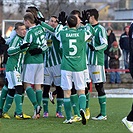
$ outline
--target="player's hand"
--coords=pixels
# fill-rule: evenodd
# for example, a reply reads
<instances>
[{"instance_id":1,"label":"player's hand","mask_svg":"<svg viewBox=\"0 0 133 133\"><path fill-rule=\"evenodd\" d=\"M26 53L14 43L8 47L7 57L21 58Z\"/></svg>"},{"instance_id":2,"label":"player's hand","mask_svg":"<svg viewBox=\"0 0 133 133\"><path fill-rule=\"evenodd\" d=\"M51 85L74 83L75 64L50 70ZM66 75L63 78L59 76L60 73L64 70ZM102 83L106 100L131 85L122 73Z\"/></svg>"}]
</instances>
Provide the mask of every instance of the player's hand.
<instances>
[{"instance_id":1,"label":"player's hand","mask_svg":"<svg viewBox=\"0 0 133 133\"><path fill-rule=\"evenodd\" d=\"M34 55L41 54L42 53L42 49L40 48L35 48L31 50L29 50L29 53L33 56Z\"/></svg>"},{"instance_id":2,"label":"player's hand","mask_svg":"<svg viewBox=\"0 0 133 133\"><path fill-rule=\"evenodd\" d=\"M88 43L88 45L91 50L91 51L95 51L95 47L92 45Z\"/></svg>"},{"instance_id":3,"label":"player's hand","mask_svg":"<svg viewBox=\"0 0 133 133\"><path fill-rule=\"evenodd\" d=\"M26 48L30 46L30 43L25 43L22 45L20 45L20 48L21 50Z\"/></svg>"},{"instance_id":4,"label":"player's hand","mask_svg":"<svg viewBox=\"0 0 133 133\"><path fill-rule=\"evenodd\" d=\"M45 22L45 18L38 18L39 20Z\"/></svg>"},{"instance_id":5,"label":"player's hand","mask_svg":"<svg viewBox=\"0 0 133 133\"><path fill-rule=\"evenodd\" d=\"M82 10L82 17L80 17L81 20L84 25L87 23L89 23L89 12L88 12L84 10L83 12Z\"/></svg>"},{"instance_id":6,"label":"player's hand","mask_svg":"<svg viewBox=\"0 0 133 133\"><path fill-rule=\"evenodd\" d=\"M67 16L65 12L63 11L59 13L58 19L58 23L63 25L64 27L66 24Z\"/></svg>"}]
</instances>

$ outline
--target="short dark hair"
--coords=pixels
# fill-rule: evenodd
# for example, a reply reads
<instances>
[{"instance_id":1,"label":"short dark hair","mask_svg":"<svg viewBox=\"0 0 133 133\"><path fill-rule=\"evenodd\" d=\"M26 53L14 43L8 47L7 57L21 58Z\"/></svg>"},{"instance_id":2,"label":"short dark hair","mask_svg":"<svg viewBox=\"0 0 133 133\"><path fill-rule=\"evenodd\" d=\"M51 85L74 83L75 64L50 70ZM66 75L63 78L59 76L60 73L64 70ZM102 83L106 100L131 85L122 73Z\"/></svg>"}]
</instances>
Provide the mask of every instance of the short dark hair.
<instances>
[{"instance_id":1,"label":"short dark hair","mask_svg":"<svg viewBox=\"0 0 133 133\"><path fill-rule=\"evenodd\" d=\"M55 15L50 16L56 19L57 19L59 18Z\"/></svg>"},{"instance_id":2,"label":"short dark hair","mask_svg":"<svg viewBox=\"0 0 133 133\"><path fill-rule=\"evenodd\" d=\"M81 15L79 10L74 10L72 11L71 11L70 15L78 15L79 18Z\"/></svg>"},{"instance_id":3,"label":"short dark hair","mask_svg":"<svg viewBox=\"0 0 133 133\"><path fill-rule=\"evenodd\" d=\"M98 20L99 16L99 12L95 9L94 9L87 10L90 12L90 16L94 16L95 20Z\"/></svg>"},{"instance_id":4,"label":"short dark hair","mask_svg":"<svg viewBox=\"0 0 133 133\"><path fill-rule=\"evenodd\" d=\"M76 27L77 23L77 19L76 16L72 15L70 15L67 19L68 26L71 28L74 27Z\"/></svg>"},{"instance_id":5,"label":"short dark hair","mask_svg":"<svg viewBox=\"0 0 133 133\"><path fill-rule=\"evenodd\" d=\"M29 20L30 23L33 24L35 23L35 19L32 13L28 12L24 15L24 20Z\"/></svg>"},{"instance_id":6,"label":"short dark hair","mask_svg":"<svg viewBox=\"0 0 133 133\"><path fill-rule=\"evenodd\" d=\"M20 22L16 22L18 23L15 23L15 29L14 27L15 30L18 29L19 26L24 26L24 23Z\"/></svg>"}]
</instances>

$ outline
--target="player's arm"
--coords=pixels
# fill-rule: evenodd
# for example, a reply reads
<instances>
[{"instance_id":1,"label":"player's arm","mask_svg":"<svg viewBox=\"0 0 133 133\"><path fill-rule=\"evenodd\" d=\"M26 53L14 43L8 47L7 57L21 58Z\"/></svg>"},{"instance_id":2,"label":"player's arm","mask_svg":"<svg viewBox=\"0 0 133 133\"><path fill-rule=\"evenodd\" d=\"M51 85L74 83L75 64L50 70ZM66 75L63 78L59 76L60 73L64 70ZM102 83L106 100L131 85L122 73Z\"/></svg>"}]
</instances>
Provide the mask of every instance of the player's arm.
<instances>
[{"instance_id":1,"label":"player's arm","mask_svg":"<svg viewBox=\"0 0 133 133\"><path fill-rule=\"evenodd\" d=\"M30 49L29 52L31 55L32 56L39 54L42 54L46 52L48 48L47 42L46 38L43 38L42 41L41 45L37 45L39 46L33 49ZM40 40L39 42L41 42ZM43 37L44 37L44 36L43 35Z\"/></svg>"},{"instance_id":2,"label":"player's arm","mask_svg":"<svg viewBox=\"0 0 133 133\"><path fill-rule=\"evenodd\" d=\"M7 51L9 56L13 55L24 52L25 51L26 51L30 44L29 43L25 43L25 44L19 46L13 47L12 46L8 48L8 50Z\"/></svg>"},{"instance_id":3,"label":"player's arm","mask_svg":"<svg viewBox=\"0 0 133 133\"><path fill-rule=\"evenodd\" d=\"M42 46L44 47L35 48L31 50L29 50L29 52L31 55L32 56L39 54L43 54L48 50L48 46L46 45Z\"/></svg>"},{"instance_id":4,"label":"player's arm","mask_svg":"<svg viewBox=\"0 0 133 133\"><path fill-rule=\"evenodd\" d=\"M100 30L99 32L99 36L100 44L102 45L95 47L95 50L106 50L108 45L107 36L106 31L104 30ZM95 39L95 41L96 41L96 40Z\"/></svg>"},{"instance_id":5,"label":"player's arm","mask_svg":"<svg viewBox=\"0 0 133 133\"><path fill-rule=\"evenodd\" d=\"M41 22L41 26L46 29L46 30L52 34L54 34L55 29L46 23L45 22Z\"/></svg>"}]
</instances>

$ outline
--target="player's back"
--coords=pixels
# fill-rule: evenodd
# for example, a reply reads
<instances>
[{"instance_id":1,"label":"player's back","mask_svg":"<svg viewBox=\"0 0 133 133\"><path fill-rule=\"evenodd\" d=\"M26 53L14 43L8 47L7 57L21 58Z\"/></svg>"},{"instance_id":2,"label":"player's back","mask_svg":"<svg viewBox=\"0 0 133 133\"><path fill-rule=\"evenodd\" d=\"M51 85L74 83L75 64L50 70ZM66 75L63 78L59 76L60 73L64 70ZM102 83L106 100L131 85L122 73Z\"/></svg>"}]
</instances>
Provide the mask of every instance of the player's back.
<instances>
[{"instance_id":1,"label":"player's back","mask_svg":"<svg viewBox=\"0 0 133 133\"><path fill-rule=\"evenodd\" d=\"M63 52L63 54L61 68L62 70L77 71L81 71L85 69L86 69L86 42L85 42L87 39L87 32L86 32L83 30L78 30L73 28L69 28L71 29L61 31L60 34L62 46Z\"/></svg>"}]
</instances>

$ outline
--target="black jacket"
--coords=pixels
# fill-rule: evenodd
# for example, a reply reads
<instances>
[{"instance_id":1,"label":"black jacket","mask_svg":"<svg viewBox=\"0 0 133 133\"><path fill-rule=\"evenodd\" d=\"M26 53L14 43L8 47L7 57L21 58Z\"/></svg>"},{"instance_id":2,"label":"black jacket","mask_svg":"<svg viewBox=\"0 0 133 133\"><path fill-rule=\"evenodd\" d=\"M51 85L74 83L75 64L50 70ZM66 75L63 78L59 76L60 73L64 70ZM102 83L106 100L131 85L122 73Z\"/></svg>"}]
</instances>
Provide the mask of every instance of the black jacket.
<instances>
[{"instance_id":1,"label":"black jacket","mask_svg":"<svg viewBox=\"0 0 133 133\"><path fill-rule=\"evenodd\" d=\"M119 44L121 49L124 50L122 49L126 50L129 50L130 49L129 46L129 35L128 35L124 32L120 37Z\"/></svg>"},{"instance_id":2,"label":"black jacket","mask_svg":"<svg viewBox=\"0 0 133 133\"><path fill-rule=\"evenodd\" d=\"M133 23L132 23L129 29L129 44L130 50L129 63L129 67L130 73L133 79Z\"/></svg>"},{"instance_id":3,"label":"black jacket","mask_svg":"<svg viewBox=\"0 0 133 133\"><path fill-rule=\"evenodd\" d=\"M116 38L114 33L113 32L112 30L109 36L107 36L108 44L107 49L103 52L108 55L109 55L109 50L111 47L113 42L116 41Z\"/></svg>"}]
</instances>

